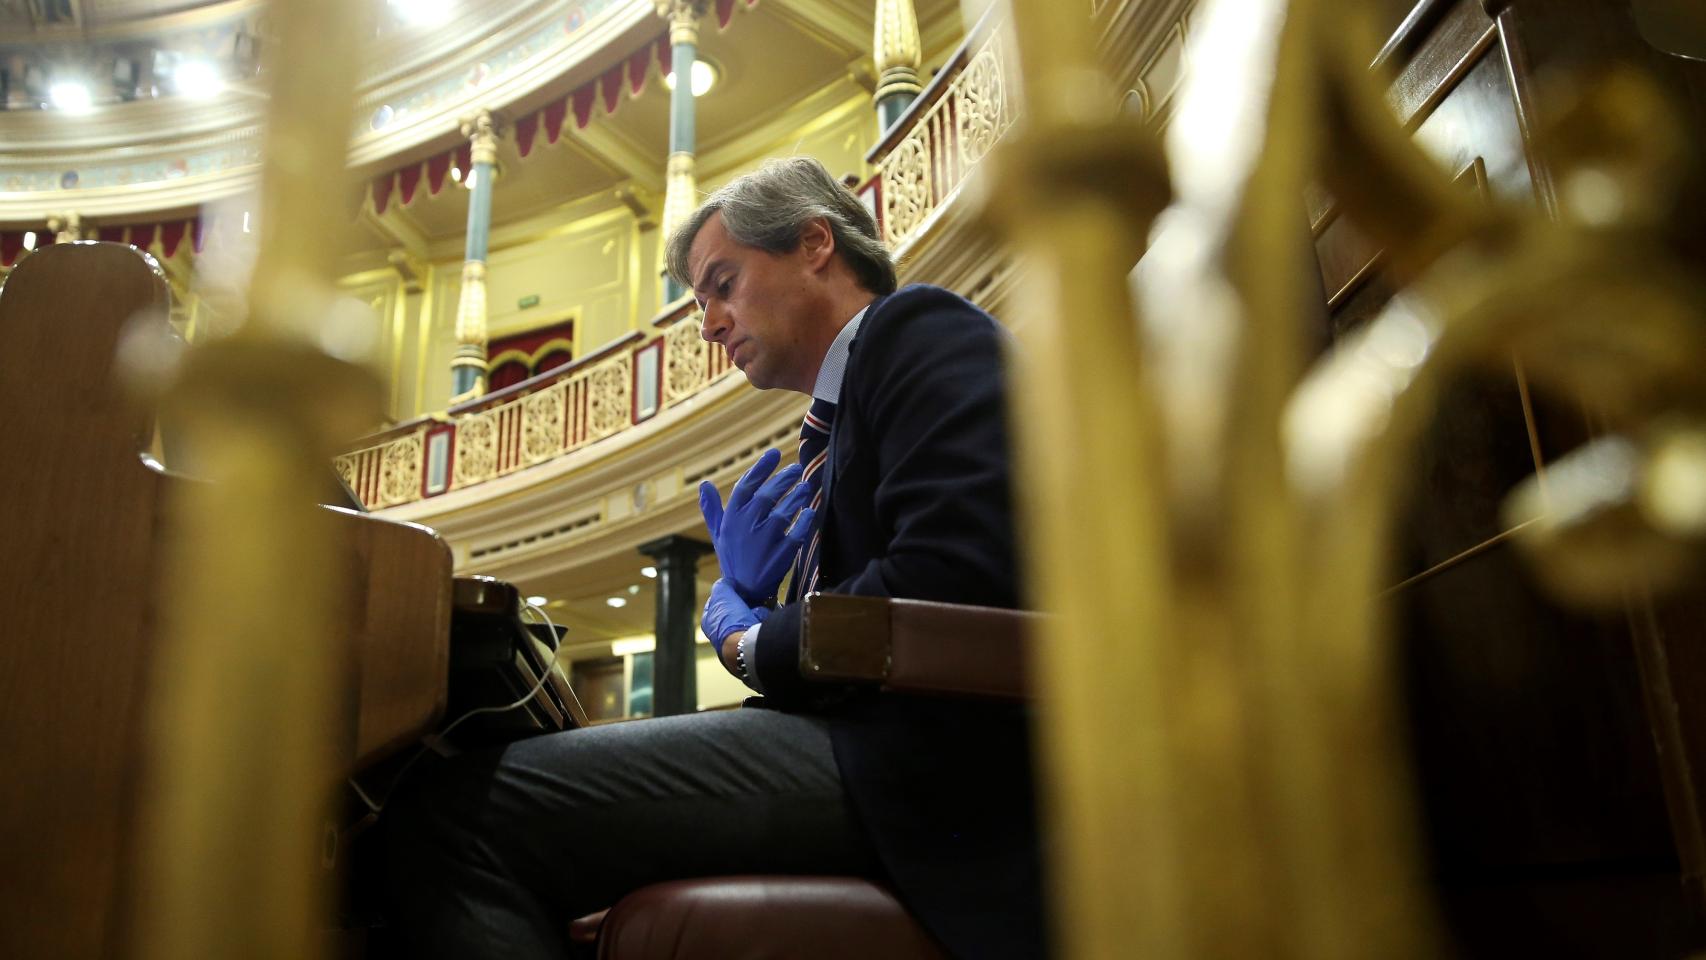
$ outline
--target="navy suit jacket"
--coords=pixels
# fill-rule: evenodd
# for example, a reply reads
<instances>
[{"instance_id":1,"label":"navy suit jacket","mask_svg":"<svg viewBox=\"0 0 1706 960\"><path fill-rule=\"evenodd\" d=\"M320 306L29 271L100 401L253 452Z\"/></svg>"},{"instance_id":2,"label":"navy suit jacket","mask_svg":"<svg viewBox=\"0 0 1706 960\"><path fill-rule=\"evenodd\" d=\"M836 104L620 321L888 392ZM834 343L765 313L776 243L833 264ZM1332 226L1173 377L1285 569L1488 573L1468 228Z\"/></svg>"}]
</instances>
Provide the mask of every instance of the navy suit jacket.
<instances>
[{"instance_id":1,"label":"navy suit jacket","mask_svg":"<svg viewBox=\"0 0 1706 960\"><path fill-rule=\"evenodd\" d=\"M1008 336L995 320L963 298L937 287L910 286L872 302L853 341L832 427L821 530L820 591L919 599L1000 607L1019 606L1012 506L1003 347ZM761 630L755 666L770 706L827 713L842 780L902 899L954 954L969 957L1034 957L1043 953L1039 869L1026 708L1007 704L835 691L802 680L798 666L799 604L778 607Z\"/></svg>"}]
</instances>

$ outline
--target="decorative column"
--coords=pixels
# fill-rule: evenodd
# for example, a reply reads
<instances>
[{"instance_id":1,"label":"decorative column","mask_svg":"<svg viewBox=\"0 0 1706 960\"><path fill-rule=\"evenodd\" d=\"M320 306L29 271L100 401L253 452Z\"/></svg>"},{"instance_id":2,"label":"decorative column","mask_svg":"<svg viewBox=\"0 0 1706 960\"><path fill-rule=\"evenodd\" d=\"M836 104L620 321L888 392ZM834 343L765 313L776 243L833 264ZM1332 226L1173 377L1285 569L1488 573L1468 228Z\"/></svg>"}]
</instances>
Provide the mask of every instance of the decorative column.
<instances>
[{"instance_id":1,"label":"decorative column","mask_svg":"<svg viewBox=\"0 0 1706 960\"><path fill-rule=\"evenodd\" d=\"M668 240L679 226L690 217L696 206L695 159L695 110L691 77L696 55L698 22L707 10L706 0L657 0L657 13L670 22L671 69L676 79L671 98L670 127L670 150L666 170L666 193L660 242L660 261ZM687 292L672 279L666 277L664 299L670 303Z\"/></svg>"},{"instance_id":2,"label":"decorative column","mask_svg":"<svg viewBox=\"0 0 1706 960\"><path fill-rule=\"evenodd\" d=\"M487 330L486 260L490 226L493 183L497 175L496 152L497 135L493 115L482 109L475 117L463 123L461 132L470 138L472 167L467 180L470 196L464 267L455 328L457 348L452 361L452 404L483 395L485 390Z\"/></svg>"},{"instance_id":3,"label":"decorative column","mask_svg":"<svg viewBox=\"0 0 1706 960\"><path fill-rule=\"evenodd\" d=\"M658 568L653 669L654 694L653 716L662 716L693 712L697 709L695 641L699 610L696 591L698 560L714 550L709 543L680 535L671 535L638 546L638 551L654 559Z\"/></svg>"},{"instance_id":4,"label":"decorative column","mask_svg":"<svg viewBox=\"0 0 1706 960\"><path fill-rule=\"evenodd\" d=\"M879 136L893 126L922 91L920 80L921 42L913 0L877 0L875 12L873 58L878 74L877 86L873 95L879 119Z\"/></svg>"}]
</instances>

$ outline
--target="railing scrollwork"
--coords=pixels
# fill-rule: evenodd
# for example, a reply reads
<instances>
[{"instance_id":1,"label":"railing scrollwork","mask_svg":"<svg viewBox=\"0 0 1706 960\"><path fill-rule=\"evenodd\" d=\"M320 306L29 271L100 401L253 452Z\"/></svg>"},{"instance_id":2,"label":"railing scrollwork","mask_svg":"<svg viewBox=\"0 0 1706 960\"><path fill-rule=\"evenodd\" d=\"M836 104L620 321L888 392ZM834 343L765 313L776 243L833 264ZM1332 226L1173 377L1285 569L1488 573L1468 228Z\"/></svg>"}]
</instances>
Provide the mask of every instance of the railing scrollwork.
<instances>
[{"instance_id":1,"label":"railing scrollwork","mask_svg":"<svg viewBox=\"0 0 1706 960\"><path fill-rule=\"evenodd\" d=\"M724 350L702 340L699 315L686 303L659 321L664 326L648 336L631 335L629 340L583 362L564 367L462 409L405 426L335 460L336 471L368 510L410 503L449 490L467 488L548 461L634 427L636 408L654 400L659 408L679 404L725 378L733 368ZM658 378L658 397L635 399L635 357L661 339L663 345L662 376ZM440 448L449 461L447 479L429 493L427 481L432 450L427 436L448 421L452 437Z\"/></svg>"}]
</instances>

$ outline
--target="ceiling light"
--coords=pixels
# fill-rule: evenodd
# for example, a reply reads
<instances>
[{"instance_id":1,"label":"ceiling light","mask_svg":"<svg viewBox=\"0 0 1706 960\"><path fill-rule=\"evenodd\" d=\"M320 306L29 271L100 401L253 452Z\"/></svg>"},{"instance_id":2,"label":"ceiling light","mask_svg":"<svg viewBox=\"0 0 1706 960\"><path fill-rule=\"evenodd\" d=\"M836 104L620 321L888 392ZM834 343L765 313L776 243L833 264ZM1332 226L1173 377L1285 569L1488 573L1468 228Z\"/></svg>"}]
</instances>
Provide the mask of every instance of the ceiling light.
<instances>
[{"instance_id":1,"label":"ceiling light","mask_svg":"<svg viewBox=\"0 0 1706 960\"><path fill-rule=\"evenodd\" d=\"M81 82L69 81L61 81L53 84L49 93L49 101L55 107L68 113L79 114L90 112L92 104L89 88Z\"/></svg>"},{"instance_id":2,"label":"ceiling light","mask_svg":"<svg viewBox=\"0 0 1706 960\"><path fill-rule=\"evenodd\" d=\"M22 247L27 251L33 251L36 245L37 239L37 234L33 231L27 231L22 238Z\"/></svg>"},{"instance_id":3,"label":"ceiling light","mask_svg":"<svg viewBox=\"0 0 1706 960\"><path fill-rule=\"evenodd\" d=\"M704 60L695 60L692 65L691 70L692 83L691 90L693 96L698 97L702 96L711 89L718 79L716 70L711 64ZM665 76L664 81L667 88L673 91L675 84L675 73L672 71Z\"/></svg>"},{"instance_id":4,"label":"ceiling light","mask_svg":"<svg viewBox=\"0 0 1706 960\"><path fill-rule=\"evenodd\" d=\"M627 590L630 595L637 595L640 589L639 585L636 584L628 586Z\"/></svg>"},{"instance_id":5,"label":"ceiling light","mask_svg":"<svg viewBox=\"0 0 1706 960\"><path fill-rule=\"evenodd\" d=\"M649 579L653 579L657 578L658 574L657 568L654 566L644 566L640 571L643 576Z\"/></svg>"},{"instance_id":6,"label":"ceiling light","mask_svg":"<svg viewBox=\"0 0 1706 960\"><path fill-rule=\"evenodd\" d=\"M217 68L210 62L197 60L181 63L173 73L174 87L179 94L196 99L209 99L216 96L225 89L225 83Z\"/></svg>"},{"instance_id":7,"label":"ceiling light","mask_svg":"<svg viewBox=\"0 0 1706 960\"><path fill-rule=\"evenodd\" d=\"M526 603L531 606L538 607L544 607L548 602L548 598L538 595L526 597Z\"/></svg>"},{"instance_id":8,"label":"ceiling light","mask_svg":"<svg viewBox=\"0 0 1706 960\"><path fill-rule=\"evenodd\" d=\"M449 20L451 4L450 0L389 0L389 6L400 19L412 26L428 27L441 25Z\"/></svg>"},{"instance_id":9,"label":"ceiling light","mask_svg":"<svg viewBox=\"0 0 1706 960\"><path fill-rule=\"evenodd\" d=\"M619 657L654 652L656 644L654 638L650 635L615 639L611 643L611 655Z\"/></svg>"},{"instance_id":10,"label":"ceiling light","mask_svg":"<svg viewBox=\"0 0 1706 960\"><path fill-rule=\"evenodd\" d=\"M460 168L453 165L450 170L450 175L452 180L458 182L462 181L462 172Z\"/></svg>"},{"instance_id":11,"label":"ceiling light","mask_svg":"<svg viewBox=\"0 0 1706 960\"><path fill-rule=\"evenodd\" d=\"M607 605L614 608L620 608L625 606L628 602L626 598L621 596L613 596L606 599Z\"/></svg>"}]
</instances>

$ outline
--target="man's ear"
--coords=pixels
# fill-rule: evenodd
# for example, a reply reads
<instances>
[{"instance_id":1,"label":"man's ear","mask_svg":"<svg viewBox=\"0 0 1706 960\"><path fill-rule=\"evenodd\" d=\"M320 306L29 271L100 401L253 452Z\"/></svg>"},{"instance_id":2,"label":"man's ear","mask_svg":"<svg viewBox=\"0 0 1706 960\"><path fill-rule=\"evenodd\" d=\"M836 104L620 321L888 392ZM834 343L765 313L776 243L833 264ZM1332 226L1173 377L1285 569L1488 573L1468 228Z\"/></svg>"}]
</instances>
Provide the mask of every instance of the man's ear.
<instances>
[{"instance_id":1,"label":"man's ear","mask_svg":"<svg viewBox=\"0 0 1706 960\"><path fill-rule=\"evenodd\" d=\"M835 251L835 237L826 219L818 217L805 221L800 230L800 249L808 265L815 271L821 269L832 261Z\"/></svg>"}]
</instances>

